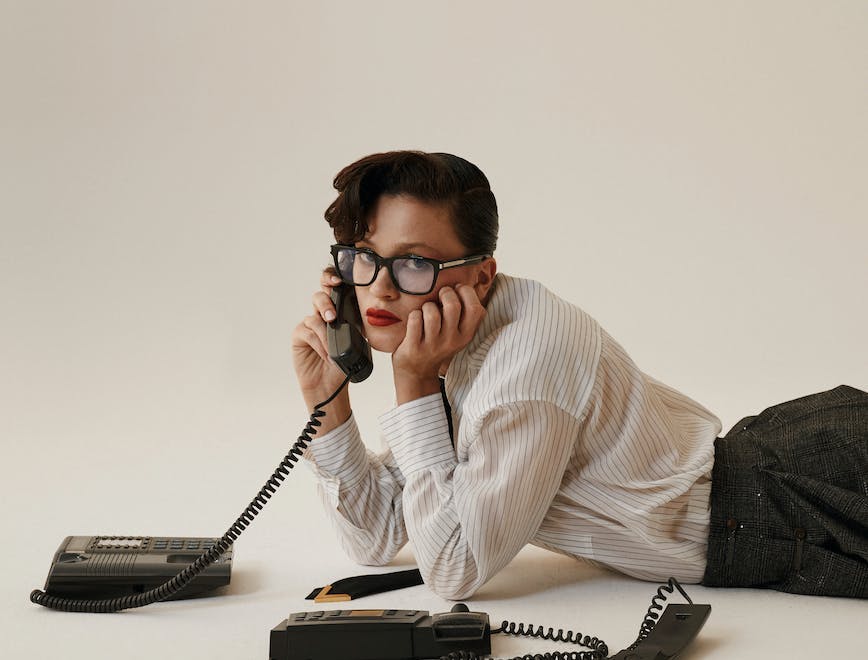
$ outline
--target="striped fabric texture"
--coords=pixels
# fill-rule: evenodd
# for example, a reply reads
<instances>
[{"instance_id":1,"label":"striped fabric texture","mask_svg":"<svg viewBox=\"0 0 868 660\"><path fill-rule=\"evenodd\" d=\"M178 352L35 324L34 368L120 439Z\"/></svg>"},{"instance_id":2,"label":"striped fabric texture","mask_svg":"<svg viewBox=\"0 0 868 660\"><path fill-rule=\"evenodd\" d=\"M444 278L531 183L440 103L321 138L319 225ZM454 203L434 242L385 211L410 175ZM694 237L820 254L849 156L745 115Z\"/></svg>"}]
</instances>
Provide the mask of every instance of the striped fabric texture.
<instances>
[{"instance_id":1,"label":"striped fabric texture","mask_svg":"<svg viewBox=\"0 0 868 660\"><path fill-rule=\"evenodd\" d=\"M452 409L454 445L441 395L436 394L396 407L379 417L384 450L377 454L365 447L354 418L313 442L305 455L318 477L320 497L347 553L360 564L383 565L410 541L425 582L439 595L455 600L469 597L529 543L558 552L598 563L640 579L664 580L671 575L686 583L700 582L705 568L714 441L721 429L719 420L701 405L641 372L626 353L590 316L535 282L497 274L484 321L472 340L450 363L444 386Z\"/></svg>"}]
</instances>

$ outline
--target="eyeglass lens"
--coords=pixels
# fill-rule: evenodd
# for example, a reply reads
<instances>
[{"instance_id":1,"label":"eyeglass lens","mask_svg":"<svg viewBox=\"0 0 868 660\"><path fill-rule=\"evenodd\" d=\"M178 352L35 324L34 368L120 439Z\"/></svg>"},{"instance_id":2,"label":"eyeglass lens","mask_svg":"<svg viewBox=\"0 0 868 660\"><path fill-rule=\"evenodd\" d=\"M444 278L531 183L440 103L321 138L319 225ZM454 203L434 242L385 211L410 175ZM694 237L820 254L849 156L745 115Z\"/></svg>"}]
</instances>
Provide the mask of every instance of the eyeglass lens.
<instances>
[{"instance_id":1,"label":"eyeglass lens","mask_svg":"<svg viewBox=\"0 0 868 660\"><path fill-rule=\"evenodd\" d=\"M426 293L432 288L436 274L434 265L422 259L410 257L402 257L391 260L390 270L399 288L409 293ZM378 268L377 257L370 253L353 249L341 249L338 253L338 265L341 277L346 281L357 285L364 286L372 283L376 276Z\"/></svg>"}]
</instances>

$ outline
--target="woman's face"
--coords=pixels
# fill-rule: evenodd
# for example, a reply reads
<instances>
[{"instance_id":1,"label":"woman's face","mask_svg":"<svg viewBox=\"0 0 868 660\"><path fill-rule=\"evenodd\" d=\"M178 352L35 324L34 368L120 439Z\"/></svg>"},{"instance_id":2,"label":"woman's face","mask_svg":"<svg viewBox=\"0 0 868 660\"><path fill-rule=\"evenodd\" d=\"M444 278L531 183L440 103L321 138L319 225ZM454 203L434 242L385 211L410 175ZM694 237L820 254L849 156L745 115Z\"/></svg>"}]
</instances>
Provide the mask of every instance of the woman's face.
<instances>
[{"instance_id":1,"label":"woman's face","mask_svg":"<svg viewBox=\"0 0 868 660\"><path fill-rule=\"evenodd\" d=\"M383 258L411 254L446 261L468 256L468 251L455 234L448 209L426 203L407 195L393 196L382 195L375 206L368 221L369 232L355 246L371 249ZM387 268L382 267L372 285L355 288L367 339L375 350L393 353L405 336L407 315L413 310L418 309L427 301L437 301L440 288L461 283L473 286L482 301L489 290L495 271L494 259L487 259L481 263L441 270L437 278L434 290L424 295L414 295L403 293L396 289Z\"/></svg>"}]
</instances>

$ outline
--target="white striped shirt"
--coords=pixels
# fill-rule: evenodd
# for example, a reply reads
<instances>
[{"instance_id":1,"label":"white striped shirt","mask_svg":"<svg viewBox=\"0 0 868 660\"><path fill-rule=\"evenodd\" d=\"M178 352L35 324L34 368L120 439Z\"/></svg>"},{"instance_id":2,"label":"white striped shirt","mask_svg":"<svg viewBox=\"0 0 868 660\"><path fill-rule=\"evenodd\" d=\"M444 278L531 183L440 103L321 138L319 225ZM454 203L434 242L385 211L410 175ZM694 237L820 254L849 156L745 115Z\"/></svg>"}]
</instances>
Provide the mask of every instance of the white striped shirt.
<instances>
[{"instance_id":1,"label":"white striped shirt","mask_svg":"<svg viewBox=\"0 0 868 660\"><path fill-rule=\"evenodd\" d=\"M705 565L713 443L720 431L720 421L704 407L641 372L624 351L591 317L534 282L498 274L483 322L471 342L451 360L445 383L452 410L455 440L453 448L442 398L438 393L399 406L379 417L386 448L380 456L366 449L353 418L312 443L306 455L319 478L320 496L348 554L361 564L385 564L410 540L425 583L443 598L467 598L511 560L527 543L600 563L637 578L662 581L672 575L687 583L701 580Z\"/></svg>"}]
</instances>

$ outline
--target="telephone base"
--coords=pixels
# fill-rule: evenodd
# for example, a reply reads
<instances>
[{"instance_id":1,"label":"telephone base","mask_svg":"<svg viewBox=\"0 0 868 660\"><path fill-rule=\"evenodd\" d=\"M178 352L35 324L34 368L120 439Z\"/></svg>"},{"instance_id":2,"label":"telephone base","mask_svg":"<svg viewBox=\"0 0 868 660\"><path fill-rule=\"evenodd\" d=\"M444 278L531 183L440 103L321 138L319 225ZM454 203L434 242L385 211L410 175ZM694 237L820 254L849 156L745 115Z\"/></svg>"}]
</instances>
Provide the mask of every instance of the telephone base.
<instances>
[{"instance_id":1,"label":"telephone base","mask_svg":"<svg viewBox=\"0 0 868 660\"><path fill-rule=\"evenodd\" d=\"M177 575L220 539L192 537L125 536L67 536L56 551L45 586L45 592L51 596L80 599L105 599L139 594L158 586ZM229 584L231 576L232 549L225 554L190 583L166 600L184 599L206 595L218 588Z\"/></svg>"}]
</instances>

